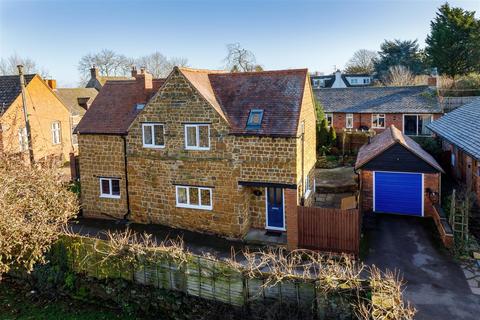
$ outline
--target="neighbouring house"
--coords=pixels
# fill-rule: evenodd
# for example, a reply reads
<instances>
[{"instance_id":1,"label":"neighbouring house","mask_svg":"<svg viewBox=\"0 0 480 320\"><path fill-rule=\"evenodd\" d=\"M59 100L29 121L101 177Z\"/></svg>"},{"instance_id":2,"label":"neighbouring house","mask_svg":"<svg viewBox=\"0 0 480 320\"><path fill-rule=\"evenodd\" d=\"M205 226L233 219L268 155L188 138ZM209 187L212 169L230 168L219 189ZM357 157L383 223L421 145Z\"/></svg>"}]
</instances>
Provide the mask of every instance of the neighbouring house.
<instances>
[{"instance_id":1,"label":"neighbouring house","mask_svg":"<svg viewBox=\"0 0 480 320\"><path fill-rule=\"evenodd\" d=\"M57 94L70 111L71 117L72 132L88 109L99 92L94 88L53 88L55 93ZM75 152L79 151L78 150L78 138L76 134L72 134L72 143L74 147Z\"/></svg>"},{"instance_id":2,"label":"neighbouring house","mask_svg":"<svg viewBox=\"0 0 480 320\"><path fill-rule=\"evenodd\" d=\"M370 142L360 148L354 169L359 173L362 204L363 212L397 214L424 217L433 217L435 213L434 205L438 204L440 199L439 195L441 188L441 174L443 170L434 158L409 137L403 134L393 124L383 132L373 137Z\"/></svg>"},{"instance_id":3,"label":"neighbouring house","mask_svg":"<svg viewBox=\"0 0 480 320\"><path fill-rule=\"evenodd\" d=\"M310 78L313 89L328 88L337 88L358 87L371 86L373 83L373 77L368 74L342 74L340 70L337 70L334 74L328 75L324 75L312 74Z\"/></svg>"},{"instance_id":4,"label":"neighbouring house","mask_svg":"<svg viewBox=\"0 0 480 320\"><path fill-rule=\"evenodd\" d=\"M314 90L316 97L322 106L329 126L333 125L336 131L351 130L367 130L372 129L378 133L383 131L393 124L405 134L411 136L427 136L432 134L426 125L442 116L443 112L441 107L437 100L436 93L431 86L407 86L405 87L373 87L330 89L318 89Z\"/></svg>"},{"instance_id":5,"label":"neighbouring house","mask_svg":"<svg viewBox=\"0 0 480 320\"><path fill-rule=\"evenodd\" d=\"M53 80L44 80L37 74L24 75L26 86L25 90L26 106L31 130L32 148L34 160L40 160L53 157L65 161L69 160L69 154L72 150L70 114L68 109L51 88ZM28 160L28 144L27 133L23 108L23 102L19 75L0 76L0 153L24 153Z\"/></svg>"},{"instance_id":6,"label":"neighbouring house","mask_svg":"<svg viewBox=\"0 0 480 320\"><path fill-rule=\"evenodd\" d=\"M476 194L478 203L480 204L480 97L476 100L447 114L438 120L433 122L428 126L441 141L443 150L449 152L451 174L459 181L463 182L467 188Z\"/></svg>"},{"instance_id":7,"label":"neighbouring house","mask_svg":"<svg viewBox=\"0 0 480 320\"><path fill-rule=\"evenodd\" d=\"M122 76L102 76L99 74L99 70L97 66L93 66L90 70L90 74L91 74L90 78L85 87L88 88L93 88L97 90L98 91L100 91L107 81L114 81L131 80L135 79L134 77Z\"/></svg>"},{"instance_id":8,"label":"neighbouring house","mask_svg":"<svg viewBox=\"0 0 480 320\"><path fill-rule=\"evenodd\" d=\"M284 233L288 239L297 237L297 205L313 203L314 169L316 161L316 117L309 77L306 69L239 73L181 68L176 67L165 80L156 80L143 71L135 80L107 81L76 129L79 139L83 215L90 217L128 219L135 222L159 224L171 227L210 233L232 238L242 238L252 229Z\"/></svg>"}]
</instances>

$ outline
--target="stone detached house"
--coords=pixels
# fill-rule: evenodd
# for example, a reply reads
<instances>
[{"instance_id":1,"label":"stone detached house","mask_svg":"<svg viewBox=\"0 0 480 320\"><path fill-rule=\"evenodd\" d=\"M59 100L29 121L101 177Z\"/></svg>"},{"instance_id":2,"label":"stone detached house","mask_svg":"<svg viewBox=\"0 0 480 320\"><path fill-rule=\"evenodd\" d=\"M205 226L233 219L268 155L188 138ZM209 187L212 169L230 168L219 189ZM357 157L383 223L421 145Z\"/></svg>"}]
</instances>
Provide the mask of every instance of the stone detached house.
<instances>
[{"instance_id":1,"label":"stone detached house","mask_svg":"<svg viewBox=\"0 0 480 320\"><path fill-rule=\"evenodd\" d=\"M450 153L450 173L459 181L465 184L468 189L476 194L478 204L480 205L480 97L477 100L455 110L429 125L429 127L442 142L442 149Z\"/></svg>"},{"instance_id":2,"label":"stone detached house","mask_svg":"<svg viewBox=\"0 0 480 320\"><path fill-rule=\"evenodd\" d=\"M25 89L26 107L30 125L34 160L40 160L52 157L67 161L73 149L71 138L71 124L70 113L68 109L51 88L53 80L44 80L37 74L25 75ZM28 146L27 133L23 108L23 102L19 75L10 75L8 76L0 76L0 153L28 153Z\"/></svg>"},{"instance_id":3,"label":"stone detached house","mask_svg":"<svg viewBox=\"0 0 480 320\"><path fill-rule=\"evenodd\" d=\"M427 128L428 124L442 116L443 112L441 105L437 101L436 93L433 86L385 87L338 88L318 89L314 90L316 97L323 107L329 126L333 125L336 131L349 130L367 130L372 129L378 133L383 131L391 125L395 125L403 133L410 136L420 136L431 135L431 131Z\"/></svg>"},{"instance_id":4,"label":"stone detached house","mask_svg":"<svg viewBox=\"0 0 480 320\"><path fill-rule=\"evenodd\" d=\"M296 223L296 209L298 204L310 204L313 195L316 135L315 131L316 117L309 77L306 69L239 73L181 68L175 68L165 80L154 79L143 71L132 80L107 82L76 129L79 139L83 214L88 217L127 219L135 222L160 224L172 227L217 234L225 237L242 238L252 228L288 233L286 237L297 236L288 232L289 223Z\"/></svg>"}]
</instances>

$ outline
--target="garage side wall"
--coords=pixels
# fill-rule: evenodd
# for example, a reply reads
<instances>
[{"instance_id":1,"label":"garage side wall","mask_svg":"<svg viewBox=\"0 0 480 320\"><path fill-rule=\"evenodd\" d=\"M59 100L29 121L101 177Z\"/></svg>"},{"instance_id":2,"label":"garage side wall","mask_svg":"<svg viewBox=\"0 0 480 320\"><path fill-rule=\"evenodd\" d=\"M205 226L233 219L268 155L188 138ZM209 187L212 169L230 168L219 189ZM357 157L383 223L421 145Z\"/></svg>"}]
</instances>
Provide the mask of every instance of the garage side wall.
<instances>
[{"instance_id":1,"label":"garage side wall","mask_svg":"<svg viewBox=\"0 0 480 320\"><path fill-rule=\"evenodd\" d=\"M429 189L434 192L440 193L440 173L424 173L424 217L432 217L434 213L432 205L433 205L428 192L425 190ZM373 212L373 171L367 170L361 170L360 175L362 187L362 208L363 212Z\"/></svg>"}]
</instances>

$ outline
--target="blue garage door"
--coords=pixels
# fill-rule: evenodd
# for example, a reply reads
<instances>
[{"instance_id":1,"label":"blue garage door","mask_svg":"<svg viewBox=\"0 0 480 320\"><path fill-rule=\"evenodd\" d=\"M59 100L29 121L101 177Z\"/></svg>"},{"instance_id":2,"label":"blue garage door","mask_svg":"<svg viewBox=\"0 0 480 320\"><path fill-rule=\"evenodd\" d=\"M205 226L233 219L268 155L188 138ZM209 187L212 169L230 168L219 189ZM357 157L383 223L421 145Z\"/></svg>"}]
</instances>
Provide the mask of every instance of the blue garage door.
<instances>
[{"instance_id":1,"label":"blue garage door","mask_svg":"<svg viewBox=\"0 0 480 320\"><path fill-rule=\"evenodd\" d=\"M375 172L374 175L375 182L374 211L376 212L401 214L419 216L423 216L422 203L423 192L422 179L422 174L379 172Z\"/></svg>"}]
</instances>

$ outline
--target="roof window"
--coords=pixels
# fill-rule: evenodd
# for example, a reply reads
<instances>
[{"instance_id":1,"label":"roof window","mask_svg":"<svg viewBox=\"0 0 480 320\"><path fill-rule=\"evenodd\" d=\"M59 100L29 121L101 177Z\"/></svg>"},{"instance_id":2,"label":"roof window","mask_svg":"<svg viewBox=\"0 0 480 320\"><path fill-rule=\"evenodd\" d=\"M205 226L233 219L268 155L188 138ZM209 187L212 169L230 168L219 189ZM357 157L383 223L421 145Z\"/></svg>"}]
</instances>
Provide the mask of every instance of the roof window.
<instances>
[{"instance_id":1,"label":"roof window","mask_svg":"<svg viewBox=\"0 0 480 320\"><path fill-rule=\"evenodd\" d=\"M145 104L137 103L136 105L136 109L139 110L143 110L145 106Z\"/></svg>"},{"instance_id":2,"label":"roof window","mask_svg":"<svg viewBox=\"0 0 480 320\"><path fill-rule=\"evenodd\" d=\"M261 109L252 109L251 111L250 109L249 117L248 117L246 129L252 129L252 130L256 129L260 129L263 117L263 110Z\"/></svg>"}]
</instances>

